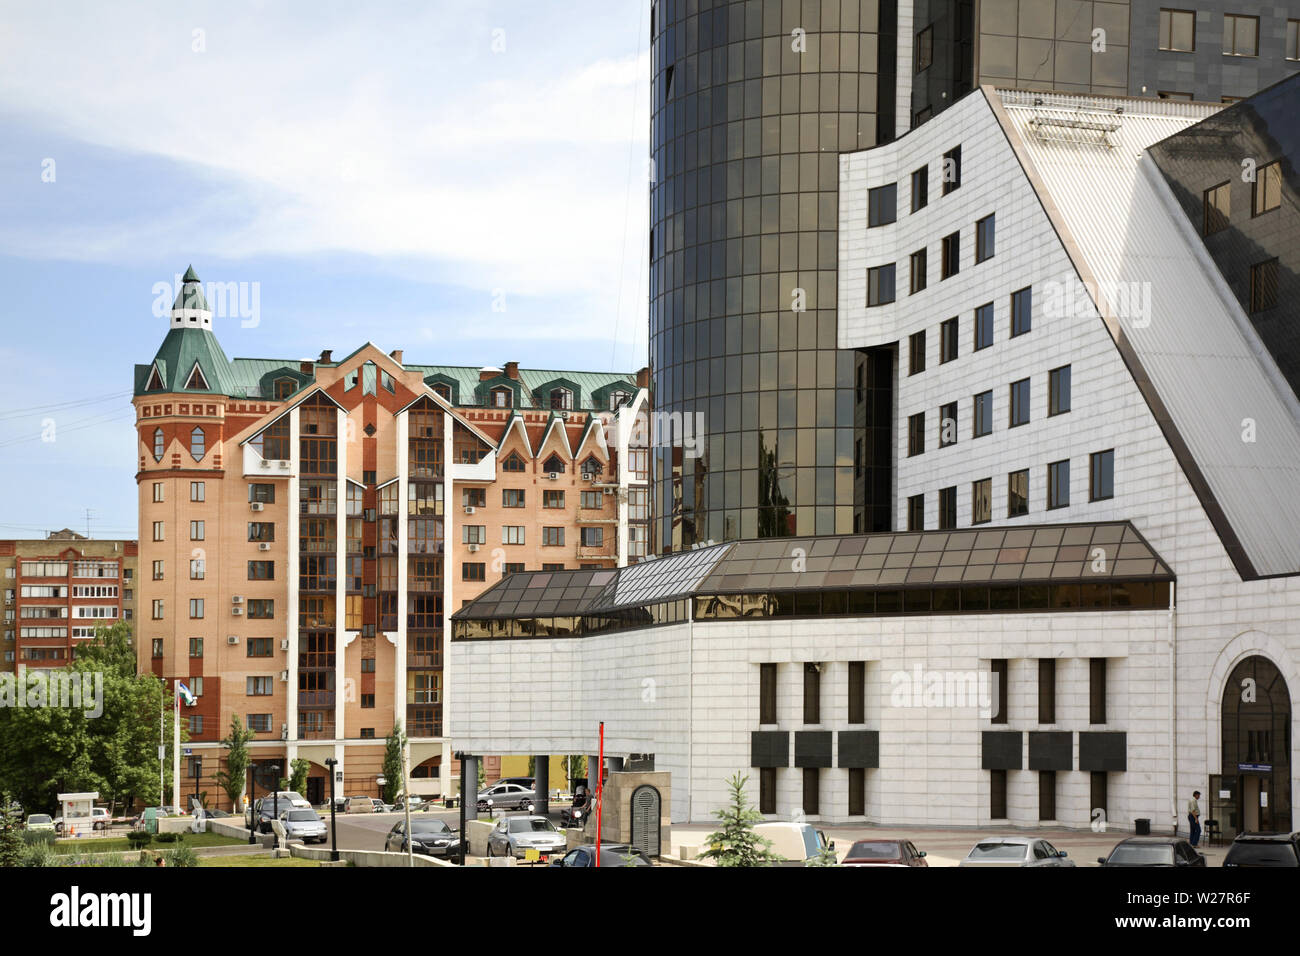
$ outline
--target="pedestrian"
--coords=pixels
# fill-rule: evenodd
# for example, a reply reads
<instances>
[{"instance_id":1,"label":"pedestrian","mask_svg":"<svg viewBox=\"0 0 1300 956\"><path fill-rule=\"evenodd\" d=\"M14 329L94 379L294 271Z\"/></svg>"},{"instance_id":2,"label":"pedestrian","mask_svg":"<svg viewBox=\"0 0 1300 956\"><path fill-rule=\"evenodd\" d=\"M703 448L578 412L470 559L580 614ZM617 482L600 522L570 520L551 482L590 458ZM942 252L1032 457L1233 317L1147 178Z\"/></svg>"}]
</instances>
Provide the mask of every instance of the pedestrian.
<instances>
[{"instance_id":1,"label":"pedestrian","mask_svg":"<svg viewBox=\"0 0 1300 956\"><path fill-rule=\"evenodd\" d=\"M1197 847L1201 834L1199 798L1201 794L1199 790L1193 792L1192 799L1188 801L1187 809L1190 831L1189 842L1192 847Z\"/></svg>"}]
</instances>

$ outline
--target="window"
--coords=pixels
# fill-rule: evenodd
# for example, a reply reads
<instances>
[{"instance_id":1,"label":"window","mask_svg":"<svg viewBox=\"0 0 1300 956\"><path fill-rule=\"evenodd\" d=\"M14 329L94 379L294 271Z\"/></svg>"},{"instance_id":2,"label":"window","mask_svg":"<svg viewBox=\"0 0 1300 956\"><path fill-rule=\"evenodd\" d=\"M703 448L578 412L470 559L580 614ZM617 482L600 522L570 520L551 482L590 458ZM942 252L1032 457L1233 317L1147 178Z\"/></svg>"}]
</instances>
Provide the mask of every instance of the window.
<instances>
[{"instance_id":1,"label":"window","mask_svg":"<svg viewBox=\"0 0 1300 956\"><path fill-rule=\"evenodd\" d=\"M545 546L564 546L564 527L542 527L543 536L542 543Z\"/></svg>"},{"instance_id":2,"label":"window","mask_svg":"<svg viewBox=\"0 0 1300 956\"><path fill-rule=\"evenodd\" d=\"M776 686L777 678L777 663L762 663L760 665L759 724L777 724Z\"/></svg>"},{"instance_id":3,"label":"window","mask_svg":"<svg viewBox=\"0 0 1300 956\"><path fill-rule=\"evenodd\" d=\"M590 510L599 510L603 509L605 495L600 491L580 491L580 508Z\"/></svg>"},{"instance_id":4,"label":"window","mask_svg":"<svg viewBox=\"0 0 1300 956\"><path fill-rule=\"evenodd\" d=\"M1039 815L1039 821L1054 821L1056 817L1056 771L1039 771L1040 800ZM1047 851L1036 849L1036 854L1042 853L1042 858L1047 858ZM1040 842L1039 847L1044 846Z\"/></svg>"},{"instance_id":5,"label":"window","mask_svg":"<svg viewBox=\"0 0 1300 956\"><path fill-rule=\"evenodd\" d=\"M946 447L957 442L957 424L958 402L952 402L939 407L939 447Z\"/></svg>"},{"instance_id":6,"label":"window","mask_svg":"<svg viewBox=\"0 0 1300 956\"><path fill-rule=\"evenodd\" d=\"M1258 55L1259 17L1233 14L1224 14L1223 55L1254 57Z\"/></svg>"},{"instance_id":7,"label":"window","mask_svg":"<svg viewBox=\"0 0 1300 956\"><path fill-rule=\"evenodd\" d=\"M467 581L485 581L485 564L481 562L466 562L462 564L462 580Z\"/></svg>"},{"instance_id":8,"label":"window","mask_svg":"<svg viewBox=\"0 0 1300 956\"><path fill-rule=\"evenodd\" d=\"M373 727L367 728L360 728L360 739L375 739L375 730Z\"/></svg>"},{"instance_id":9,"label":"window","mask_svg":"<svg viewBox=\"0 0 1300 956\"><path fill-rule=\"evenodd\" d=\"M814 816L819 814L819 788L820 772L818 768L805 767L803 771L803 800L802 809L806 815Z\"/></svg>"},{"instance_id":10,"label":"window","mask_svg":"<svg viewBox=\"0 0 1300 956\"><path fill-rule=\"evenodd\" d=\"M911 212L914 213L928 205L928 167L924 166L911 173Z\"/></svg>"},{"instance_id":11,"label":"window","mask_svg":"<svg viewBox=\"0 0 1300 956\"><path fill-rule=\"evenodd\" d=\"M1055 707L1056 695L1055 690L1056 660L1051 658L1038 659L1038 724L1056 724L1056 712Z\"/></svg>"},{"instance_id":12,"label":"window","mask_svg":"<svg viewBox=\"0 0 1300 956\"><path fill-rule=\"evenodd\" d=\"M912 457L922 454L925 449L925 413L923 412L909 416L908 456Z\"/></svg>"},{"instance_id":13,"label":"window","mask_svg":"<svg viewBox=\"0 0 1300 956\"><path fill-rule=\"evenodd\" d=\"M526 494L524 489L503 489L502 494L502 506L506 508L521 508L525 507L526 499Z\"/></svg>"},{"instance_id":14,"label":"window","mask_svg":"<svg viewBox=\"0 0 1300 956\"><path fill-rule=\"evenodd\" d=\"M868 294L867 303L869 307L882 305L891 303L895 301L895 264L892 263L868 269Z\"/></svg>"},{"instance_id":15,"label":"window","mask_svg":"<svg viewBox=\"0 0 1300 956\"><path fill-rule=\"evenodd\" d=\"M373 693L369 694L363 694L360 695L360 707L364 709L371 709L375 707L375 696Z\"/></svg>"},{"instance_id":16,"label":"window","mask_svg":"<svg viewBox=\"0 0 1300 956\"><path fill-rule=\"evenodd\" d=\"M512 453L503 460L501 466L502 471L509 472L521 472L525 471L526 467L524 460L516 453Z\"/></svg>"},{"instance_id":17,"label":"window","mask_svg":"<svg viewBox=\"0 0 1300 956\"><path fill-rule=\"evenodd\" d=\"M275 503L275 484L271 483L250 483L248 491L248 498L249 502L270 503Z\"/></svg>"},{"instance_id":18,"label":"window","mask_svg":"<svg viewBox=\"0 0 1300 956\"><path fill-rule=\"evenodd\" d=\"M194 658L203 658L203 638L189 638L189 657Z\"/></svg>"},{"instance_id":19,"label":"window","mask_svg":"<svg viewBox=\"0 0 1300 956\"><path fill-rule=\"evenodd\" d=\"M1049 376L1049 417L1071 411L1071 366L1067 365L1050 371Z\"/></svg>"},{"instance_id":20,"label":"window","mask_svg":"<svg viewBox=\"0 0 1300 956\"><path fill-rule=\"evenodd\" d=\"M155 428L153 435L153 455L156 461L160 461L164 454L165 447L163 430L160 428Z\"/></svg>"},{"instance_id":21,"label":"window","mask_svg":"<svg viewBox=\"0 0 1300 956\"><path fill-rule=\"evenodd\" d=\"M989 259L994 255L995 247L995 215L991 214L977 221L976 226L976 247L975 260L977 264Z\"/></svg>"},{"instance_id":22,"label":"window","mask_svg":"<svg viewBox=\"0 0 1300 956\"><path fill-rule=\"evenodd\" d=\"M499 387L491 390L490 397L490 402L493 407L500 408L508 408L513 406L513 394L510 388L506 387Z\"/></svg>"},{"instance_id":23,"label":"window","mask_svg":"<svg viewBox=\"0 0 1300 956\"><path fill-rule=\"evenodd\" d=\"M992 659L991 664L991 673L993 684L993 691L996 696L995 709L991 716L991 724L1008 724L1008 712L1009 661L1005 659Z\"/></svg>"},{"instance_id":24,"label":"window","mask_svg":"<svg viewBox=\"0 0 1300 956\"><path fill-rule=\"evenodd\" d=\"M1185 52L1193 52L1195 48L1195 15L1193 11L1167 9L1162 8L1160 12L1158 46L1159 50Z\"/></svg>"},{"instance_id":25,"label":"window","mask_svg":"<svg viewBox=\"0 0 1300 956\"><path fill-rule=\"evenodd\" d=\"M892 183L868 190L868 227L876 227L896 222L897 203L896 198L896 183Z\"/></svg>"},{"instance_id":26,"label":"window","mask_svg":"<svg viewBox=\"0 0 1300 956\"><path fill-rule=\"evenodd\" d=\"M190 445L190 454L195 461L201 460L205 453L205 436L202 428L195 427L191 432Z\"/></svg>"},{"instance_id":27,"label":"window","mask_svg":"<svg viewBox=\"0 0 1300 956\"><path fill-rule=\"evenodd\" d=\"M1048 509L1062 508L1069 506L1069 459L1048 464Z\"/></svg>"},{"instance_id":28,"label":"window","mask_svg":"<svg viewBox=\"0 0 1300 956\"><path fill-rule=\"evenodd\" d=\"M957 528L956 501L957 490L956 486L939 489L938 502L938 524L939 530L951 530Z\"/></svg>"},{"instance_id":29,"label":"window","mask_svg":"<svg viewBox=\"0 0 1300 956\"><path fill-rule=\"evenodd\" d=\"M909 284L909 294L914 294L926 288L926 266L927 252L924 248L910 255Z\"/></svg>"},{"instance_id":30,"label":"window","mask_svg":"<svg viewBox=\"0 0 1300 956\"><path fill-rule=\"evenodd\" d=\"M164 601L161 599L153 599L152 604L152 619L156 620L160 620L164 619Z\"/></svg>"},{"instance_id":31,"label":"window","mask_svg":"<svg viewBox=\"0 0 1300 956\"><path fill-rule=\"evenodd\" d=\"M188 684L189 688L194 695L194 696L199 697L203 696L203 678L201 675L196 677L191 677Z\"/></svg>"},{"instance_id":32,"label":"window","mask_svg":"<svg viewBox=\"0 0 1300 956\"><path fill-rule=\"evenodd\" d=\"M909 376L925 371L925 356L926 334L923 330L912 334L909 338Z\"/></svg>"},{"instance_id":33,"label":"window","mask_svg":"<svg viewBox=\"0 0 1300 956\"><path fill-rule=\"evenodd\" d=\"M257 560L253 561L248 561L247 572L248 570L248 580L252 581L257 580L274 580L274 561L266 561Z\"/></svg>"},{"instance_id":34,"label":"window","mask_svg":"<svg viewBox=\"0 0 1300 956\"><path fill-rule=\"evenodd\" d=\"M502 526L502 544L521 545L525 544L525 526Z\"/></svg>"},{"instance_id":35,"label":"window","mask_svg":"<svg viewBox=\"0 0 1300 956\"><path fill-rule=\"evenodd\" d=\"M564 571L565 567L564 563L543 563L541 569L544 572Z\"/></svg>"},{"instance_id":36,"label":"window","mask_svg":"<svg viewBox=\"0 0 1300 956\"><path fill-rule=\"evenodd\" d=\"M154 482L152 485L152 499L154 503L160 503L164 502L164 483L160 482Z\"/></svg>"},{"instance_id":37,"label":"window","mask_svg":"<svg viewBox=\"0 0 1300 956\"><path fill-rule=\"evenodd\" d=\"M272 715L268 713L262 714L248 714L246 722L248 729L256 733L269 733L271 730L271 719Z\"/></svg>"},{"instance_id":38,"label":"window","mask_svg":"<svg viewBox=\"0 0 1300 956\"><path fill-rule=\"evenodd\" d=\"M1010 410L1009 427L1015 427L1028 423L1030 419L1030 379L1026 378L1012 383L1010 387Z\"/></svg>"},{"instance_id":39,"label":"window","mask_svg":"<svg viewBox=\"0 0 1300 956\"><path fill-rule=\"evenodd\" d=\"M958 318L954 317L942 322L940 326L941 337L940 348L940 363L943 364L954 360L958 357L959 351L958 341L959 325Z\"/></svg>"},{"instance_id":40,"label":"window","mask_svg":"<svg viewBox=\"0 0 1300 956\"><path fill-rule=\"evenodd\" d=\"M543 463L542 471L549 473L564 473L566 469L564 461L554 454Z\"/></svg>"},{"instance_id":41,"label":"window","mask_svg":"<svg viewBox=\"0 0 1300 956\"><path fill-rule=\"evenodd\" d=\"M1028 332L1031 328L1032 312L1032 289L1028 287L1013 293L1011 297L1011 338Z\"/></svg>"},{"instance_id":42,"label":"window","mask_svg":"<svg viewBox=\"0 0 1300 956\"><path fill-rule=\"evenodd\" d=\"M1008 478L1008 508L1007 513L1009 518L1022 516L1028 513L1028 499L1029 471L1025 469L1009 473Z\"/></svg>"},{"instance_id":43,"label":"window","mask_svg":"<svg viewBox=\"0 0 1300 956\"><path fill-rule=\"evenodd\" d=\"M188 717L188 726L191 736L201 736L204 732L204 724L203 715L192 715Z\"/></svg>"},{"instance_id":44,"label":"window","mask_svg":"<svg viewBox=\"0 0 1300 956\"><path fill-rule=\"evenodd\" d=\"M486 507L486 488L463 488L461 494L463 507Z\"/></svg>"},{"instance_id":45,"label":"window","mask_svg":"<svg viewBox=\"0 0 1300 956\"><path fill-rule=\"evenodd\" d=\"M248 541L253 542L273 542L275 539L275 527L274 523L268 522L248 522Z\"/></svg>"},{"instance_id":46,"label":"window","mask_svg":"<svg viewBox=\"0 0 1300 956\"><path fill-rule=\"evenodd\" d=\"M246 656L249 658L270 658L273 654L273 638L248 638L246 642Z\"/></svg>"},{"instance_id":47,"label":"window","mask_svg":"<svg viewBox=\"0 0 1300 956\"><path fill-rule=\"evenodd\" d=\"M153 541L160 542L164 540L164 531L165 527L163 521L154 521L152 524Z\"/></svg>"},{"instance_id":48,"label":"window","mask_svg":"<svg viewBox=\"0 0 1300 956\"><path fill-rule=\"evenodd\" d=\"M959 273L960 243L960 232L955 232L942 239L941 281Z\"/></svg>"},{"instance_id":49,"label":"window","mask_svg":"<svg viewBox=\"0 0 1300 956\"><path fill-rule=\"evenodd\" d=\"M272 694L272 678L268 676L248 676L246 679L246 696L268 696Z\"/></svg>"},{"instance_id":50,"label":"window","mask_svg":"<svg viewBox=\"0 0 1300 956\"><path fill-rule=\"evenodd\" d=\"M286 378L280 378L273 381L273 392L275 400L282 401L288 398L295 390L295 384L294 380Z\"/></svg>"},{"instance_id":51,"label":"window","mask_svg":"<svg viewBox=\"0 0 1300 956\"><path fill-rule=\"evenodd\" d=\"M191 619L202 619L204 616L204 599L189 599L189 615Z\"/></svg>"},{"instance_id":52,"label":"window","mask_svg":"<svg viewBox=\"0 0 1300 956\"><path fill-rule=\"evenodd\" d=\"M1282 174L1280 161L1275 161L1257 168L1255 180L1252 186L1252 215L1257 216L1279 207L1281 203Z\"/></svg>"},{"instance_id":53,"label":"window","mask_svg":"<svg viewBox=\"0 0 1300 956\"><path fill-rule=\"evenodd\" d=\"M1289 60L1300 60L1300 20L1287 20L1285 47L1284 57Z\"/></svg>"},{"instance_id":54,"label":"window","mask_svg":"<svg viewBox=\"0 0 1300 956\"><path fill-rule=\"evenodd\" d=\"M153 659L158 659L164 657L164 642L162 638L154 638L151 643L152 655Z\"/></svg>"},{"instance_id":55,"label":"window","mask_svg":"<svg viewBox=\"0 0 1300 956\"><path fill-rule=\"evenodd\" d=\"M164 579L164 560L154 560L152 563L152 579L156 581L160 581Z\"/></svg>"},{"instance_id":56,"label":"window","mask_svg":"<svg viewBox=\"0 0 1300 956\"><path fill-rule=\"evenodd\" d=\"M548 509L563 509L565 506L565 492L562 490L543 490L543 508Z\"/></svg>"},{"instance_id":57,"label":"window","mask_svg":"<svg viewBox=\"0 0 1300 956\"><path fill-rule=\"evenodd\" d=\"M1276 257L1252 266L1250 274L1250 309L1253 314L1275 307L1277 303L1278 273L1279 261Z\"/></svg>"},{"instance_id":58,"label":"window","mask_svg":"<svg viewBox=\"0 0 1300 956\"><path fill-rule=\"evenodd\" d=\"M821 672L822 664L809 662L804 664L804 699L803 720L805 724L820 724L820 698Z\"/></svg>"},{"instance_id":59,"label":"window","mask_svg":"<svg viewBox=\"0 0 1300 956\"><path fill-rule=\"evenodd\" d=\"M994 310L993 303L988 303L976 308L974 315L974 343L973 350L977 351L989 347L993 344L993 317Z\"/></svg>"},{"instance_id":60,"label":"window","mask_svg":"<svg viewBox=\"0 0 1300 956\"><path fill-rule=\"evenodd\" d=\"M990 819L1007 819L1007 770L990 770Z\"/></svg>"},{"instance_id":61,"label":"window","mask_svg":"<svg viewBox=\"0 0 1300 956\"><path fill-rule=\"evenodd\" d=\"M1111 499L1114 495L1114 449L1090 454L1090 501L1097 501Z\"/></svg>"},{"instance_id":62,"label":"window","mask_svg":"<svg viewBox=\"0 0 1300 956\"><path fill-rule=\"evenodd\" d=\"M205 577L205 560L200 558L190 560L189 574L190 580L203 580Z\"/></svg>"},{"instance_id":63,"label":"window","mask_svg":"<svg viewBox=\"0 0 1300 956\"><path fill-rule=\"evenodd\" d=\"M462 544L477 544L481 545L486 543L486 525L462 525Z\"/></svg>"},{"instance_id":64,"label":"window","mask_svg":"<svg viewBox=\"0 0 1300 956\"><path fill-rule=\"evenodd\" d=\"M587 548L599 548L603 547L603 528L584 527L580 529L580 546Z\"/></svg>"},{"instance_id":65,"label":"window","mask_svg":"<svg viewBox=\"0 0 1300 956\"><path fill-rule=\"evenodd\" d=\"M1107 662L1105 658L1091 658L1089 664L1089 724L1106 724L1106 688Z\"/></svg>"},{"instance_id":66,"label":"window","mask_svg":"<svg viewBox=\"0 0 1300 956\"><path fill-rule=\"evenodd\" d=\"M942 194L946 195L959 187L961 183L961 147L957 146L943 155L943 181Z\"/></svg>"},{"instance_id":67,"label":"window","mask_svg":"<svg viewBox=\"0 0 1300 956\"><path fill-rule=\"evenodd\" d=\"M908 531L924 531L924 521L925 499L924 493L908 497L907 516Z\"/></svg>"},{"instance_id":68,"label":"window","mask_svg":"<svg viewBox=\"0 0 1300 956\"><path fill-rule=\"evenodd\" d=\"M274 615L274 599L249 599L247 603L247 617L251 619L273 619Z\"/></svg>"},{"instance_id":69,"label":"window","mask_svg":"<svg viewBox=\"0 0 1300 956\"><path fill-rule=\"evenodd\" d=\"M1211 235L1227 227L1230 219L1230 182L1224 182L1205 191L1203 195L1203 235Z\"/></svg>"},{"instance_id":70,"label":"window","mask_svg":"<svg viewBox=\"0 0 1300 956\"><path fill-rule=\"evenodd\" d=\"M974 439L992 433L992 417L993 395L992 390L974 395L973 434Z\"/></svg>"},{"instance_id":71,"label":"window","mask_svg":"<svg viewBox=\"0 0 1300 956\"><path fill-rule=\"evenodd\" d=\"M763 814L776 814L776 768L770 767L764 767L759 770L760 779L759 812Z\"/></svg>"},{"instance_id":72,"label":"window","mask_svg":"<svg viewBox=\"0 0 1300 956\"><path fill-rule=\"evenodd\" d=\"M991 522L991 477L972 482L972 525Z\"/></svg>"},{"instance_id":73,"label":"window","mask_svg":"<svg viewBox=\"0 0 1300 956\"><path fill-rule=\"evenodd\" d=\"M508 562L503 564L502 573L503 578L511 574L522 573L525 569L525 565L521 562Z\"/></svg>"},{"instance_id":74,"label":"window","mask_svg":"<svg viewBox=\"0 0 1300 956\"><path fill-rule=\"evenodd\" d=\"M549 394L549 407L553 409L566 410L571 410L573 407L573 392L566 388L553 388Z\"/></svg>"},{"instance_id":75,"label":"window","mask_svg":"<svg viewBox=\"0 0 1300 956\"><path fill-rule=\"evenodd\" d=\"M200 541L205 540L205 522L201 520L190 521L190 540L195 541Z\"/></svg>"}]
</instances>

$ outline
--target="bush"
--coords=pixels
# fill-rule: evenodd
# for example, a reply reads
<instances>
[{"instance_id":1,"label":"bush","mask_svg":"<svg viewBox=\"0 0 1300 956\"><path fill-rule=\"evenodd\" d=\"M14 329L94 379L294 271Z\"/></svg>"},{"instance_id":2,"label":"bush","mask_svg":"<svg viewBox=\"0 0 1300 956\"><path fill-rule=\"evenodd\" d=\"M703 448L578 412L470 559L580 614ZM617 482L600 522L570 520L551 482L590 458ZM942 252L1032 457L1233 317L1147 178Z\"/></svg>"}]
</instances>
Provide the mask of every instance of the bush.
<instances>
[{"instance_id":1,"label":"bush","mask_svg":"<svg viewBox=\"0 0 1300 956\"><path fill-rule=\"evenodd\" d=\"M33 842L26 846L22 854L20 865L24 867L48 867L56 865L57 861L51 845L47 842Z\"/></svg>"},{"instance_id":2,"label":"bush","mask_svg":"<svg viewBox=\"0 0 1300 956\"><path fill-rule=\"evenodd\" d=\"M170 832L166 833L158 833L154 840L159 843L176 843L183 842L183 834L176 832Z\"/></svg>"},{"instance_id":3,"label":"bush","mask_svg":"<svg viewBox=\"0 0 1300 956\"><path fill-rule=\"evenodd\" d=\"M21 833L22 840L28 846L39 844L52 845L59 836L54 831L42 830L23 830Z\"/></svg>"},{"instance_id":4,"label":"bush","mask_svg":"<svg viewBox=\"0 0 1300 956\"><path fill-rule=\"evenodd\" d=\"M197 867L199 862L196 852L190 847L182 842L177 848L169 851L165 854L166 866L171 867Z\"/></svg>"},{"instance_id":5,"label":"bush","mask_svg":"<svg viewBox=\"0 0 1300 956\"><path fill-rule=\"evenodd\" d=\"M152 835L146 831L132 831L127 834L127 841L131 849L141 849L149 845L152 839Z\"/></svg>"}]
</instances>

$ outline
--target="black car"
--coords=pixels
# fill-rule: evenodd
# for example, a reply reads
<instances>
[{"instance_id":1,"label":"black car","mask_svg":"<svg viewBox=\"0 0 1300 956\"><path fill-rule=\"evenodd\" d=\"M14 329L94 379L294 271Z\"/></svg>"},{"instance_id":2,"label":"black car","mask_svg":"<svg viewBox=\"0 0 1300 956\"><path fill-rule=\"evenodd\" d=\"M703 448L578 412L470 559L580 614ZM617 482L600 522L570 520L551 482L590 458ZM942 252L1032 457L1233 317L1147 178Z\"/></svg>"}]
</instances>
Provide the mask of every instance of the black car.
<instances>
[{"instance_id":1,"label":"black car","mask_svg":"<svg viewBox=\"0 0 1300 956\"><path fill-rule=\"evenodd\" d=\"M645 866L653 865L645 853L626 844L606 844L600 846L599 861L600 867ZM550 865L554 867L596 867L596 846L579 846L553 861Z\"/></svg>"},{"instance_id":2,"label":"black car","mask_svg":"<svg viewBox=\"0 0 1300 956\"><path fill-rule=\"evenodd\" d=\"M1257 832L1239 834L1234 840L1226 855L1222 865L1226 867L1300 867L1300 832Z\"/></svg>"},{"instance_id":3,"label":"black car","mask_svg":"<svg viewBox=\"0 0 1300 956\"><path fill-rule=\"evenodd\" d=\"M1115 846L1108 857L1098 857L1098 863L1105 867L1146 867L1183 866L1206 867L1206 858L1190 845L1186 839L1176 837L1144 836L1125 839Z\"/></svg>"},{"instance_id":4,"label":"black car","mask_svg":"<svg viewBox=\"0 0 1300 956\"><path fill-rule=\"evenodd\" d=\"M422 817L411 821L411 849L413 853L445 858L453 862L461 862L462 848L459 834L440 819ZM385 840L384 850L388 852L407 852L408 846L405 820L400 820L389 832Z\"/></svg>"}]
</instances>

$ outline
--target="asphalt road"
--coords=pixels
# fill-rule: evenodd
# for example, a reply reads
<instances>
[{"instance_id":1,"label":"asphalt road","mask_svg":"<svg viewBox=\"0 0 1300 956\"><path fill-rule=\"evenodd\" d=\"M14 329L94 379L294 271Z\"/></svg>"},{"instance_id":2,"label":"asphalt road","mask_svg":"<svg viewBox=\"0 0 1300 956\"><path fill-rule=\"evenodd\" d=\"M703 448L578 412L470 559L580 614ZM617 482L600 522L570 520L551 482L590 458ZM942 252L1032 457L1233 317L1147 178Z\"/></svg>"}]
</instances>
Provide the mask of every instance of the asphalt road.
<instances>
[{"instance_id":1,"label":"asphalt road","mask_svg":"<svg viewBox=\"0 0 1300 956\"><path fill-rule=\"evenodd\" d=\"M386 836L393 826L406 818L403 812L385 813L358 813L350 814L340 813L336 814L338 845L340 849L367 850L383 850ZM458 830L460 825L460 809L439 809L437 810L412 812L412 819L436 818L444 821L450 829ZM329 814L325 812L324 817L328 830Z\"/></svg>"}]
</instances>

